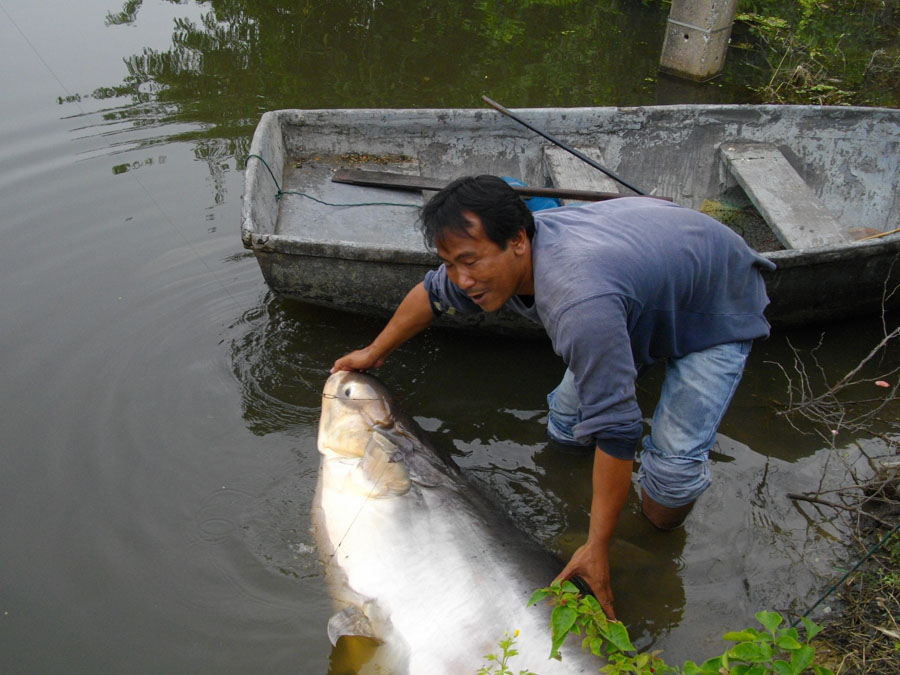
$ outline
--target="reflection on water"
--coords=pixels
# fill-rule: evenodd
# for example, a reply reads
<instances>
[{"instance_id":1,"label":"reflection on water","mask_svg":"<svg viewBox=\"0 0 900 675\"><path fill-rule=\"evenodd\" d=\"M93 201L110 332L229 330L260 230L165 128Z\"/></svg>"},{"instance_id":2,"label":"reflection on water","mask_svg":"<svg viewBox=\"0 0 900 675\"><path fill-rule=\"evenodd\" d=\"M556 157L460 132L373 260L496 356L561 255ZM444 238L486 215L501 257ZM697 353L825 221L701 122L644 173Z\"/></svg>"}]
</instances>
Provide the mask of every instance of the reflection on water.
<instances>
[{"instance_id":1,"label":"reflection on water","mask_svg":"<svg viewBox=\"0 0 900 675\"><path fill-rule=\"evenodd\" d=\"M740 85L686 86L665 82L657 92L658 55L667 9L653 2L636 3L617 0L508 3L495 0L471 4L443 0L426 4L395 1L339 0L328 2L265 2L245 0L223 4L199 0L200 18L175 18L169 49L146 48L125 57L127 76L120 82L109 82L84 95L100 100L131 101L105 113L107 121L130 121L139 127L161 127L189 123L191 128L163 131L171 140L220 141L229 157L244 158L251 130L264 110L284 108L373 107L482 107L480 95L487 91L496 99L514 106L630 105L651 104L680 95L706 102L747 100L748 91ZM120 12L106 15L110 32L141 24L141 1L128 0ZM445 58L449 48L455 58Z\"/></svg>"},{"instance_id":2,"label":"reflection on water","mask_svg":"<svg viewBox=\"0 0 900 675\"><path fill-rule=\"evenodd\" d=\"M327 375L320 359L308 348L316 337L314 327L308 326L284 308L284 303L270 297L263 304L246 312L237 322L229 327L236 334L231 347L231 359L235 375L241 384L244 417L250 430L259 435L296 428L302 428L317 424L321 385Z\"/></svg>"}]
</instances>

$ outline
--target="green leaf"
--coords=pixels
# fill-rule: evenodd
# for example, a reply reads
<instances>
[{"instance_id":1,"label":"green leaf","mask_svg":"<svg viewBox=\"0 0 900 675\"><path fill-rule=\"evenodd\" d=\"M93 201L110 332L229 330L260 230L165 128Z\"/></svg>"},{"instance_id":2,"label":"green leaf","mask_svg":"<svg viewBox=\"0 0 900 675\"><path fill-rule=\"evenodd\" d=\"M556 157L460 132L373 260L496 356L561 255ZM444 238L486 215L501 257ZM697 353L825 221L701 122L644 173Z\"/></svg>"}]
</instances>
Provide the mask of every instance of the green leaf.
<instances>
[{"instance_id":1,"label":"green leaf","mask_svg":"<svg viewBox=\"0 0 900 675\"><path fill-rule=\"evenodd\" d=\"M794 675L794 672L790 664L783 660L775 660L772 664L772 670L778 675Z\"/></svg>"},{"instance_id":2,"label":"green leaf","mask_svg":"<svg viewBox=\"0 0 900 675\"><path fill-rule=\"evenodd\" d=\"M823 628L805 617L801 617L801 620L805 628L807 637L807 642L813 639Z\"/></svg>"},{"instance_id":3,"label":"green leaf","mask_svg":"<svg viewBox=\"0 0 900 675\"><path fill-rule=\"evenodd\" d=\"M768 630L773 633L782 622L783 618L776 612L762 611L755 614L755 618Z\"/></svg>"},{"instance_id":4,"label":"green leaf","mask_svg":"<svg viewBox=\"0 0 900 675\"><path fill-rule=\"evenodd\" d=\"M786 635L790 636L799 641L799 634L798 629L792 626L792 627L780 629L776 632L779 636Z\"/></svg>"},{"instance_id":5,"label":"green leaf","mask_svg":"<svg viewBox=\"0 0 900 675\"><path fill-rule=\"evenodd\" d=\"M551 591L547 589L539 589L534 591L530 598L528 602L528 606L533 605L551 595Z\"/></svg>"},{"instance_id":6,"label":"green leaf","mask_svg":"<svg viewBox=\"0 0 900 675\"><path fill-rule=\"evenodd\" d=\"M610 642L616 646L620 651L634 651L635 649L630 640L626 627L620 622L616 621L612 621L608 623L607 632L607 636Z\"/></svg>"},{"instance_id":7,"label":"green leaf","mask_svg":"<svg viewBox=\"0 0 900 675\"><path fill-rule=\"evenodd\" d=\"M597 656L604 656L604 642L603 638L598 637L589 640L590 649L591 653Z\"/></svg>"},{"instance_id":8,"label":"green leaf","mask_svg":"<svg viewBox=\"0 0 900 675\"><path fill-rule=\"evenodd\" d=\"M702 673L713 673L718 674L721 668L726 666L724 655L709 659L701 664L700 669Z\"/></svg>"},{"instance_id":9,"label":"green leaf","mask_svg":"<svg viewBox=\"0 0 900 675\"><path fill-rule=\"evenodd\" d=\"M683 666L683 675L700 675L703 673L698 665L691 661L686 661Z\"/></svg>"},{"instance_id":10,"label":"green leaf","mask_svg":"<svg viewBox=\"0 0 900 675\"><path fill-rule=\"evenodd\" d=\"M579 592L576 586L570 581L567 580L562 582L561 587L564 592L569 593L578 594Z\"/></svg>"},{"instance_id":11,"label":"green leaf","mask_svg":"<svg viewBox=\"0 0 900 675\"><path fill-rule=\"evenodd\" d=\"M770 659L772 655L772 650L767 644L747 643L740 643L727 652L727 657L751 663L757 663L766 661Z\"/></svg>"},{"instance_id":12,"label":"green leaf","mask_svg":"<svg viewBox=\"0 0 900 675\"><path fill-rule=\"evenodd\" d=\"M792 653L791 658L791 666L795 674L801 673L811 663L815 653L815 649L809 645L804 645Z\"/></svg>"},{"instance_id":13,"label":"green leaf","mask_svg":"<svg viewBox=\"0 0 900 675\"><path fill-rule=\"evenodd\" d=\"M791 651L799 649L802 646L793 636L785 634L786 635L781 635L776 638L775 643L776 647L787 651Z\"/></svg>"},{"instance_id":14,"label":"green leaf","mask_svg":"<svg viewBox=\"0 0 900 675\"><path fill-rule=\"evenodd\" d=\"M577 613L575 609L566 605L561 605L554 608L551 615L552 641L551 659L555 656L566 637L577 619Z\"/></svg>"},{"instance_id":15,"label":"green leaf","mask_svg":"<svg viewBox=\"0 0 900 675\"><path fill-rule=\"evenodd\" d=\"M817 665L813 665L813 670L814 668L815 675L834 675L833 671L826 667Z\"/></svg>"},{"instance_id":16,"label":"green leaf","mask_svg":"<svg viewBox=\"0 0 900 675\"><path fill-rule=\"evenodd\" d=\"M723 637L724 640L739 642L754 641L758 638L758 632L752 629L745 629L741 631L734 631L726 633Z\"/></svg>"},{"instance_id":17,"label":"green leaf","mask_svg":"<svg viewBox=\"0 0 900 675\"><path fill-rule=\"evenodd\" d=\"M590 611L597 612L597 611L602 612L602 608L600 604L593 595L589 595L587 596L583 596L581 601Z\"/></svg>"},{"instance_id":18,"label":"green leaf","mask_svg":"<svg viewBox=\"0 0 900 675\"><path fill-rule=\"evenodd\" d=\"M554 608L551 615L551 624L554 635L559 634L567 634L574 625L578 615L575 609L566 605L561 605Z\"/></svg>"}]
</instances>

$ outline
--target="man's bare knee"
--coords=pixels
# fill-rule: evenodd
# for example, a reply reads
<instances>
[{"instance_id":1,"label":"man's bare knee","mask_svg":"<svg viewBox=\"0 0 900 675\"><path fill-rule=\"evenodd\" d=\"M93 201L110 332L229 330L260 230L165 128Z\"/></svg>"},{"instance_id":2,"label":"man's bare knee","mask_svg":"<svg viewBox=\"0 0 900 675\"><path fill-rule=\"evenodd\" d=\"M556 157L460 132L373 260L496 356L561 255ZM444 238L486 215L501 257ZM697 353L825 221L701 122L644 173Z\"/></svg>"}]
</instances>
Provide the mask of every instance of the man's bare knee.
<instances>
[{"instance_id":1,"label":"man's bare knee","mask_svg":"<svg viewBox=\"0 0 900 675\"><path fill-rule=\"evenodd\" d=\"M672 530L682 525L693 506L694 502L689 503L685 505L673 508L664 506L656 502L642 489L642 512L654 526L661 530Z\"/></svg>"}]
</instances>

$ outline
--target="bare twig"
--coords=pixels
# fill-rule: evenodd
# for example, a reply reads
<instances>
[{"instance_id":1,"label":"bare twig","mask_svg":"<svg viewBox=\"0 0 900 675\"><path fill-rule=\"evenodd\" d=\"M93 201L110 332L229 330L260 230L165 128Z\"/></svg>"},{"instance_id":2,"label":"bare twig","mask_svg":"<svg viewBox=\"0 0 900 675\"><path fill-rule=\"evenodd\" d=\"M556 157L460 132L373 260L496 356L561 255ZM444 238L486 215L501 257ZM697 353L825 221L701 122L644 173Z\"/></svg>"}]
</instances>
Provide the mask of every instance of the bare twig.
<instances>
[{"instance_id":1,"label":"bare twig","mask_svg":"<svg viewBox=\"0 0 900 675\"><path fill-rule=\"evenodd\" d=\"M849 511L855 514L872 519L885 526L892 527L893 524L887 522L875 515L864 511L857 506L850 506L834 502L821 499L817 497L802 495L794 493L788 493L787 497L794 500L804 501L822 505L837 509Z\"/></svg>"}]
</instances>

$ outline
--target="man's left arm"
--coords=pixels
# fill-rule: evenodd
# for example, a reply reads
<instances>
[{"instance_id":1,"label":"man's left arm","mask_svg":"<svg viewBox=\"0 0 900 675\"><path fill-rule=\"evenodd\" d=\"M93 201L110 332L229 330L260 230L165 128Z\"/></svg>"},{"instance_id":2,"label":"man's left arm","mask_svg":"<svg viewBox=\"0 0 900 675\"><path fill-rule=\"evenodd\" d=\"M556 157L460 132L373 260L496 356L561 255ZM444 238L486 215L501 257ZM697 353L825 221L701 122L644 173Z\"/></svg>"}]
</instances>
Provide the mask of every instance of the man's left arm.
<instances>
[{"instance_id":1,"label":"man's left arm","mask_svg":"<svg viewBox=\"0 0 900 675\"><path fill-rule=\"evenodd\" d=\"M609 545L616 522L625 502L631 483L633 460L618 459L607 454L597 447L595 453L592 476L592 497L589 529L587 542L576 551L557 579L564 580L576 575L582 578L590 587L607 616L611 619L615 619L609 569Z\"/></svg>"}]
</instances>

